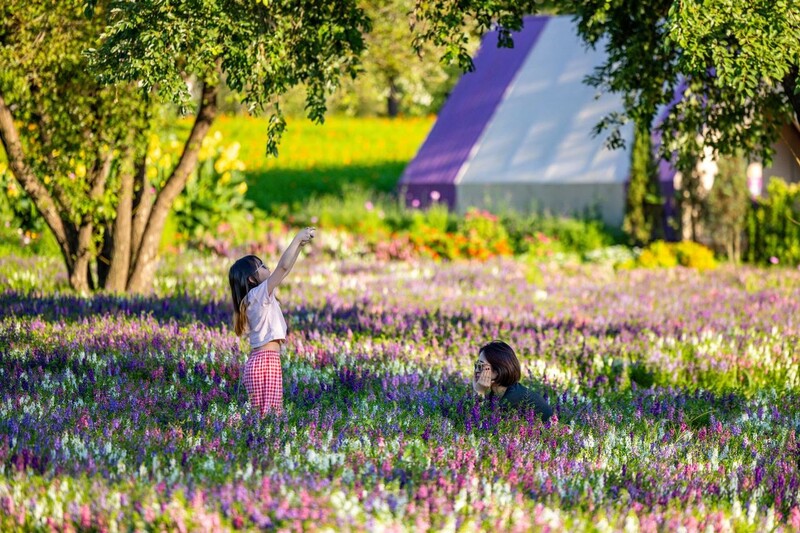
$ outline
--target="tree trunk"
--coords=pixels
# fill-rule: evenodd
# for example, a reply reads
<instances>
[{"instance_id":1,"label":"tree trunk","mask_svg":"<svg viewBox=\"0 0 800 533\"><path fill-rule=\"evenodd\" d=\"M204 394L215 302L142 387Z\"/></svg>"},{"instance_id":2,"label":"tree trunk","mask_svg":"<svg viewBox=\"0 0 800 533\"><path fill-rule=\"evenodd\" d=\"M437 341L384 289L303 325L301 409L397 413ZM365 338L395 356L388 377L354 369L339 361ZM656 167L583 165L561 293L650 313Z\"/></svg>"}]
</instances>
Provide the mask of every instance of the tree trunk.
<instances>
[{"instance_id":1,"label":"tree trunk","mask_svg":"<svg viewBox=\"0 0 800 533\"><path fill-rule=\"evenodd\" d=\"M142 154L141 159L137 162L134 181L134 195L132 211L131 246L131 255L129 263L133 265L136 261L136 256L140 248L146 225L150 215L155 196L155 192L147 177L146 170L146 154Z\"/></svg>"},{"instance_id":2,"label":"tree trunk","mask_svg":"<svg viewBox=\"0 0 800 533\"><path fill-rule=\"evenodd\" d=\"M800 121L800 94L796 93L797 89L798 78L800 77L800 67L796 66L793 66L784 78L782 86L783 84L784 91L789 99L795 113L795 119Z\"/></svg>"},{"instance_id":3,"label":"tree trunk","mask_svg":"<svg viewBox=\"0 0 800 533\"><path fill-rule=\"evenodd\" d=\"M167 216L174 201L183 189L190 174L196 167L201 144L216 116L218 85L204 85L200 106L196 119L179 161L165 185L157 196L144 230L127 287L128 291L136 293L150 292L155 271L158 248Z\"/></svg>"},{"instance_id":4,"label":"tree trunk","mask_svg":"<svg viewBox=\"0 0 800 533\"><path fill-rule=\"evenodd\" d=\"M26 162L18 132L14 124L12 114L0 92L0 138L6 153L9 165L16 180L31 199L55 237L67 264L71 262L72 252L69 245L67 229L62 219L56 204L48 191L35 175Z\"/></svg>"},{"instance_id":5,"label":"tree trunk","mask_svg":"<svg viewBox=\"0 0 800 533\"><path fill-rule=\"evenodd\" d=\"M66 225L56 203L47 189L36 176L26 161L19 134L14 124L11 111L0 93L0 136L13 174L18 182L33 201L35 206L53 233L58 243L67 268L68 278L71 287L79 293L86 294L90 292L89 276L89 246L91 239L91 224L75 228Z\"/></svg>"},{"instance_id":6,"label":"tree trunk","mask_svg":"<svg viewBox=\"0 0 800 533\"><path fill-rule=\"evenodd\" d=\"M70 261L67 262L67 270L70 286L77 292L85 295L90 293L92 288L89 280L90 272L89 268L91 259L90 246L93 229L92 223L84 221L79 228L75 228L70 244L71 252Z\"/></svg>"},{"instance_id":7,"label":"tree trunk","mask_svg":"<svg viewBox=\"0 0 800 533\"><path fill-rule=\"evenodd\" d=\"M106 228L104 252L104 256L108 258L108 268L107 275L102 285L106 290L114 292L125 292L131 264L132 213L134 178L135 169L133 162L133 148L129 148L123 163L120 174L119 197L116 217L112 228Z\"/></svg>"},{"instance_id":8,"label":"tree trunk","mask_svg":"<svg viewBox=\"0 0 800 533\"><path fill-rule=\"evenodd\" d=\"M399 112L399 91L394 78L389 79L389 93L387 97L387 114L390 118L394 118L398 116Z\"/></svg>"},{"instance_id":9,"label":"tree trunk","mask_svg":"<svg viewBox=\"0 0 800 533\"><path fill-rule=\"evenodd\" d=\"M98 287L107 288L107 284L113 255L113 224L106 224L102 229L102 246L99 254L96 258L97 282Z\"/></svg>"},{"instance_id":10,"label":"tree trunk","mask_svg":"<svg viewBox=\"0 0 800 533\"><path fill-rule=\"evenodd\" d=\"M91 268L92 251L91 247L94 230L94 225L91 214L85 214L77 231L77 238L73 245L74 263L71 268L68 263L68 274L71 286L77 291L85 295L97 288L92 275ZM113 154L111 149L104 154L98 154L91 175L89 196L92 201L97 201L101 199L105 191L105 185L110 174L113 160Z\"/></svg>"}]
</instances>

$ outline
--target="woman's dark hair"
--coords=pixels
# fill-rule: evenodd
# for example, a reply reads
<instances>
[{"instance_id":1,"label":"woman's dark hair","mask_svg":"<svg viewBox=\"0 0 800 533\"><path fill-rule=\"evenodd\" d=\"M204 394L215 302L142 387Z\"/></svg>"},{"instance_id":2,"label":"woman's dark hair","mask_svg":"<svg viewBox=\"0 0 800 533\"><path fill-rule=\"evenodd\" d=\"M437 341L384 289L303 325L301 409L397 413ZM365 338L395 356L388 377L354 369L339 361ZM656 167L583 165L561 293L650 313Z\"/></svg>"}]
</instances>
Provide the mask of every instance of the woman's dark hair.
<instances>
[{"instance_id":1,"label":"woman's dark hair","mask_svg":"<svg viewBox=\"0 0 800 533\"><path fill-rule=\"evenodd\" d=\"M241 336L248 327L246 311L246 297L249 291L257 285L257 282L252 279L256 271L261 266L262 262L259 258L253 255L248 255L237 260L232 266L229 271L229 280L233 302L234 316L234 330L237 336Z\"/></svg>"},{"instance_id":2,"label":"woman's dark hair","mask_svg":"<svg viewBox=\"0 0 800 533\"><path fill-rule=\"evenodd\" d=\"M485 345L480 349L479 354L483 353L485 358L492 368L499 375L494 382L501 386L508 387L520 381L521 374L520 363L513 349L506 342L495 340Z\"/></svg>"}]
</instances>

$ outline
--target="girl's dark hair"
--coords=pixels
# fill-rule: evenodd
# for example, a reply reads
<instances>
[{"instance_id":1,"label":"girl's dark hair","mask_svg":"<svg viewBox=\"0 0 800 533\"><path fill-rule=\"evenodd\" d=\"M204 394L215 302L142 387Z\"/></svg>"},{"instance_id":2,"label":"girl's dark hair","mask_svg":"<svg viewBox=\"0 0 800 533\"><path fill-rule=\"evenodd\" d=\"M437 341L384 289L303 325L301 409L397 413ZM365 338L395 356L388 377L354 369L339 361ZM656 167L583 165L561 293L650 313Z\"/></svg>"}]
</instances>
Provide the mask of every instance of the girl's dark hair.
<instances>
[{"instance_id":1,"label":"girl's dark hair","mask_svg":"<svg viewBox=\"0 0 800 533\"><path fill-rule=\"evenodd\" d=\"M479 355L482 351L487 362L491 365L492 369L498 373L498 377L494 382L501 386L508 387L520 381L521 374L520 363L513 349L506 342L496 340L488 343L479 350Z\"/></svg>"},{"instance_id":2,"label":"girl's dark hair","mask_svg":"<svg viewBox=\"0 0 800 533\"><path fill-rule=\"evenodd\" d=\"M237 336L241 336L246 330L248 326L247 320L246 307L247 301L246 297L249 291L257 285L257 282L252 279L256 271L261 266L262 262L259 258L253 255L248 255L237 260L232 266L229 271L229 280L233 304L234 314L234 330Z\"/></svg>"}]
</instances>

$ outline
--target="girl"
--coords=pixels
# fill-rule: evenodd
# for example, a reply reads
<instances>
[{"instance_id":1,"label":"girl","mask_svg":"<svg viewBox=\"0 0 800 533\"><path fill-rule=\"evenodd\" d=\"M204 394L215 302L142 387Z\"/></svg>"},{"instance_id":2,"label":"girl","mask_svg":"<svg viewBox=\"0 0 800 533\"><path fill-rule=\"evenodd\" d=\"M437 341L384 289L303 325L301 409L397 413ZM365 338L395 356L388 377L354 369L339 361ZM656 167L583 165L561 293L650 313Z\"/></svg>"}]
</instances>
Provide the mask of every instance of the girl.
<instances>
[{"instance_id":1,"label":"girl","mask_svg":"<svg viewBox=\"0 0 800 533\"><path fill-rule=\"evenodd\" d=\"M280 357L281 343L285 341L287 329L285 320L274 292L293 267L302 247L310 243L314 239L315 228L308 227L298 233L284 252L272 274L258 257L250 255L237 260L229 270L229 280L234 308L234 331L239 337L248 330L251 351L244 369L243 379L251 404L263 415L268 412L278 413L282 411L283 390Z\"/></svg>"},{"instance_id":2,"label":"girl","mask_svg":"<svg viewBox=\"0 0 800 533\"><path fill-rule=\"evenodd\" d=\"M520 384L521 370L518 359L513 349L506 343L502 341L492 341L482 347L479 351L479 357L474 366L473 390L480 396L488 395L495 395L499 397L499 405L505 407L515 407L534 408L535 412L540 415L545 422L551 417L553 410L539 393L531 390Z\"/></svg>"}]
</instances>

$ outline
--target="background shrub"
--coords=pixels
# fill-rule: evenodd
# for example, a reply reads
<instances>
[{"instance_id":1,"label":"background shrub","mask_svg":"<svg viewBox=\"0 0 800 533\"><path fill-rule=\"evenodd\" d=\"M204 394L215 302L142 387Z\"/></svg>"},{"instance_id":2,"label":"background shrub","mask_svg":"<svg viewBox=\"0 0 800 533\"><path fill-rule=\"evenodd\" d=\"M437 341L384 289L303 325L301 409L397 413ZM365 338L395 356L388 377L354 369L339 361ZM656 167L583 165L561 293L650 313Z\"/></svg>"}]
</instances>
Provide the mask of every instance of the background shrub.
<instances>
[{"instance_id":1,"label":"background shrub","mask_svg":"<svg viewBox=\"0 0 800 533\"><path fill-rule=\"evenodd\" d=\"M690 241L682 241L671 245L679 264L683 266L700 270L706 270L715 268L717 264L712 251L701 244Z\"/></svg>"},{"instance_id":2,"label":"background shrub","mask_svg":"<svg viewBox=\"0 0 800 533\"><path fill-rule=\"evenodd\" d=\"M642 251L637 260L637 265L646 268L671 268L677 266L678 262L677 258L670 243L658 240L652 243Z\"/></svg>"},{"instance_id":3,"label":"background shrub","mask_svg":"<svg viewBox=\"0 0 800 533\"><path fill-rule=\"evenodd\" d=\"M780 179L774 178L768 183L766 196L755 200L747 215L747 260L752 263L770 264L775 263L794 265L800 264L800 184L790 184Z\"/></svg>"},{"instance_id":4,"label":"background shrub","mask_svg":"<svg viewBox=\"0 0 800 533\"><path fill-rule=\"evenodd\" d=\"M578 219L533 215L505 214L503 218L503 223L508 233L510 243L515 253L527 253L532 246L537 246L537 242L530 239L537 234L545 235L549 238L557 240L563 252L572 252L582 255L590 251L621 243L623 239L621 232L605 225L600 219Z\"/></svg>"},{"instance_id":5,"label":"background shrub","mask_svg":"<svg viewBox=\"0 0 800 533\"><path fill-rule=\"evenodd\" d=\"M708 243L715 252L726 255L729 260L738 262L742 255L742 240L746 217L751 204L746 175L747 163L742 157L719 158L718 165L718 172L714 180L714 184L705 201L706 205L704 210L705 220L705 237L703 241Z\"/></svg>"},{"instance_id":6,"label":"background shrub","mask_svg":"<svg viewBox=\"0 0 800 533\"><path fill-rule=\"evenodd\" d=\"M670 243L658 240L643 249L636 260L624 264L625 267L662 268L672 268L678 265L699 270L707 270L716 268L717 264L712 251L704 245L690 241L683 241L676 243Z\"/></svg>"}]
</instances>

